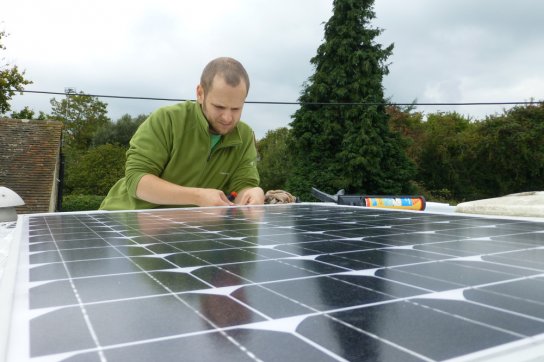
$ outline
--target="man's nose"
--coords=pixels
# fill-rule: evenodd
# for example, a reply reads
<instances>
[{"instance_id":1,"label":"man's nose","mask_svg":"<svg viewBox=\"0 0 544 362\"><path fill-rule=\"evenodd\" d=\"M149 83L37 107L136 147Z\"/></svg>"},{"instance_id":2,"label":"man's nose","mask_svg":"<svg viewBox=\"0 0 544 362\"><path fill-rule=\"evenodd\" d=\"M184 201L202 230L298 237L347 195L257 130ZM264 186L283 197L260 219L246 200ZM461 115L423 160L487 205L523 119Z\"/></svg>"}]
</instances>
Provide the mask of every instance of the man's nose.
<instances>
[{"instance_id":1,"label":"man's nose","mask_svg":"<svg viewBox=\"0 0 544 362\"><path fill-rule=\"evenodd\" d=\"M223 112L222 117L223 121L227 122L229 123L233 121L234 116L232 111L228 110L227 110Z\"/></svg>"}]
</instances>

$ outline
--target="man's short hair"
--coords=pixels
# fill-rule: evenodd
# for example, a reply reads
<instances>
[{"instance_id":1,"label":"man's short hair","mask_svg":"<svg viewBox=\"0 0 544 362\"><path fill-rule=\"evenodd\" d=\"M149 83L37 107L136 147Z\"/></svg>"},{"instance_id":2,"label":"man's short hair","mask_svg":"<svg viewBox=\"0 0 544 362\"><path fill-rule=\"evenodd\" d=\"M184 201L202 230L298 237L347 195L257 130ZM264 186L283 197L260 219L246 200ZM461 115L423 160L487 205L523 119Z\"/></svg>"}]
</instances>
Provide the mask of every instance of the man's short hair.
<instances>
[{"instance_id":1,"label":"man's short hair","mask_svg":"<svg viewBox=\"0 0 544 362\"><path fill-rule=\"evenodd\" d=\"M246 92L250 91L249 90L250 83L248 74L242 64L238 61L232 58L226 57L221 57L213 60L207 64L202 73L200 82L205 94L211 90L213 81L216 75L220 75L228 85L235 87L239 85L242 80L243 80L246 86Z\"/></svg>"}]
</instances>

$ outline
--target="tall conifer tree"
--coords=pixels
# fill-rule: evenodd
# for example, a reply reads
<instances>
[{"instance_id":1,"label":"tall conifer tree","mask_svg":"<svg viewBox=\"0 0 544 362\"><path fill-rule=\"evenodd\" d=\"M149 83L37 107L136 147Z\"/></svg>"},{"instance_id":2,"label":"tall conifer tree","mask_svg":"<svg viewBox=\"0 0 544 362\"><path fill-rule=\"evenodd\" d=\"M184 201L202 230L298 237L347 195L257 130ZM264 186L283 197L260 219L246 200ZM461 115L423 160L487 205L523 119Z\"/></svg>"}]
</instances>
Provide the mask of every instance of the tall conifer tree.
<instances>
[{"instance_id":1,"label":"tall conifer tree","mask_svg":"<svg viewBox=\"0 0 544 362\"><path fill-rule=\"evenodd\" d=\"M388 117L385 111L382 81L388 70L386 60L392 54L393 44L384 48L374 40L383 31L369 24L375 16L373 9L374 0L335 0L333 4L333 15L325 25L324 42L317 50L317 55L310 60L316 71L305 84L299 100L304 105L294 114L292 124L293 143L290 148L293 152L294 170L288 185L289 190L304 200L309 200L309 193L312 186L330 193L343 189L348 193L391 194L408 192L414 167L406 156L399 135L391 132L388 126ZM312 103L365 103L354 105L325 105Z\"/></svg>"}]
</instances>

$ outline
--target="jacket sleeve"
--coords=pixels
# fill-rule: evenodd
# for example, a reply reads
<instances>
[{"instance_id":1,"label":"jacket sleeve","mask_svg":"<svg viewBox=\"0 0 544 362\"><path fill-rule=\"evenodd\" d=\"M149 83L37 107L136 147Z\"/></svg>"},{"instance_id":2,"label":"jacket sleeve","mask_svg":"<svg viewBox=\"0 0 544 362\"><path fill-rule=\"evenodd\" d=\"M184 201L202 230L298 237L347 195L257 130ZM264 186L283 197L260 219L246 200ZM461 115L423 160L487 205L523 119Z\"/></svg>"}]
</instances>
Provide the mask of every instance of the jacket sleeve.
<instances>
[{"instance_id":1,"label":"jacket sleeve","mask_svg":"<svg viewBox=\"0 0 544 362\"><path fill-rule=\"evenodd\" d=\"M136 131L130 142L130 146L127 152L127 158L125 172L125 176L128 194L135 198L137 186L141 178L147 174L152 174L160 177L170 157L170 152L172 144L172 131L170 126L168 114L159 110L149 116Z\"/></svg>"},{"instance_id":2,"label":"jacket sleeve","mask_svg":"<svg viewBox=\"0 0 544 362\"><path fill-rule=\"evenodd\" d=\"M251 130L243 140L243 144L241 150L241 159L229 182L229 186L227 189L231 191L239 191L246 188L259 186L260 179L257 168L257 155L255 137Z\"/></svg>"}]
</instances>

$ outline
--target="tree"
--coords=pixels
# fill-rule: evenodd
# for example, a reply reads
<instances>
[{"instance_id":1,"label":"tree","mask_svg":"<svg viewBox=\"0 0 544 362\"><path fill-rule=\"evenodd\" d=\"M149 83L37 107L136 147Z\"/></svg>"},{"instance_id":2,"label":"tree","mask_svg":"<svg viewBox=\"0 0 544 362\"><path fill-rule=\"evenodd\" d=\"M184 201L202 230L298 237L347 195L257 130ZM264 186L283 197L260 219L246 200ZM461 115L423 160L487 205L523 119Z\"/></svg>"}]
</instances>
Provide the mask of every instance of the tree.
<instances>
[{"instance_id":1,"label":"tree","mask_svg":"<svg viewBox=\"0 0 544 362\"><path fill-rule=\"evenodd\" d=\"M422 123L424 131L419 140L417 157L418 165L418 171L417 180L432 194L462 200L473 186L467 180L470 164L467 164L467 157L474 142L471 133L475 124L465 117L455 112L445 113L438 112L427 116L427 122Z\"/></svg>"},{"instance_id":2,"label":"tree","mask_svg":"<svg viewBox=\"0 0 544 362\"><path fill-rule=\"evenodd\" d=\"M401 137L404 141L405 149L408 156L413 162L417 164L419 155L418 150L424 134L423 114L415 111L415 107L411 106L404 107L394 106L388 106L386 109L389 119L389 126L392 131L400 134Z\"/></svg>"},{"instance_id":3,"label":"tree","mask_svg":"<svg viewBox=\"0 0 544 362\"><path fill-rule=\"evenodd\" d=\"M14 95L19 92L21 95L25 85L32 84L32 82L24 78L25 71L19 71L18 66L9 64L10 63L2 64L5 58L2 56L0 66L0 115L5 113L11 110L11 107L9 103ZM0 52L6 49L2 42L2 38L4 38L8 35L4 31L0 31Z\"/></svg>"},{"instance_id":4,"label":"tree","mask_svg":"<svg viewBox=\"0 0 544 362\"><path fill-rule=\"evenodd\" d=\"M124 176L124 167L126 159L126 148L120 146L107 144L85 151L69 151L67 155L65 187L66 194L95 195L106 195L115 182Z\"/></svg>"},{"instance_id":5,"label":"tree","mask_svg":"<svg viewBox=\"0 0 544 362\"><path fill-rule=\"evenodd\" d=\"M107 104L100 101L97 97L93 97L81 92L77 94L73 93L67 94L67 98L58 101L54 98L50 101L52 108L52 118L60 121L64 123L64 128L63 132L64 144L67 147L72 147L76 149L85 150L91 146L94 135L96 131L110 122L110 120L107 115Z\"/></svg>"},{"instance_id":6,"label":"tree","mask_svg":"<svg viewBox=\"0 0 544 362\"><path fill-rule=\"evenodd\" d=\"M289 128L283 127L278 129L267 132L264 138L257 142L257 148L259 156L258 167L259 173L261 180L260 185L264 190L285 189L291 170L291 160L288 147L288 140L290 136Z\"/></svg>"},{"instance_id":7,"label":"tree","mask_svg":"<svg viewBox=\"0 0 544 362\"><path fill-rule=\"evenodd\" d=\"M93 138L93 145L96 146L104 144L114 144L128 147L130 140L138 127L147 117L147 115L141 114L134 118L126 113L116 122L109 122L99 129L98 129Z\"/></svg>"},{"instance_id":8,"label":"tree","mask_svg":"<svg viewBox=\"0 0 544 362\"><path fill-rule=\"evenodd\" d=\"M27 106L26 106L19 112L15 111L10 114L10 118L17 119L34 119L43 120L47 119L47 115L42 111L41 110L36 118L35 117L35 111L31 109Z\"/></svg>"},{"instance_id":9,"label":"tree","mask_svg":"<svg viewBox=\"0 0 544 362\"><path fill-rule=\"evenodd\" d=\"M33 119L35 112L27 106L17 113L16 111L11 113L10 117L14 119Z\"/></svg>"},{"instance_id":10,"label":"tree","mask_svg":"<svg viewBox=\"0 0 544 362\"><path fill-rule=\"evenodd\" d=\"M469 195L470 198L480 198L495 197L518 192L544 190L544 101L523 106L516 106L500 115L490 116L478 124L474 131L474 140L471 154L465 163L470 170L471 178L468 182L479 190L478 195Z\"/></svg>"},{"instance_id":11,"label":"tree","mask_svg":"<svg viewBox=\"0 0 544 362\"><path fill-rule=\"evenodd\" d=\"M384 194L409 192L414 168L404 152L400 135L388 128L388 117L385 111L382 81L388 70L386 59L392 54L393 44L385 48L373 41L383 30L371 27L370 22L375 16L373 9L373 0L334 0L333 14L325 26L325 42L321 44L311 62L315 67L315 72L306 83L299 100L303 104L295 113L291 122L293 137L289 147L292 151L294 164L293 174L288 183L289 191L307 200L312 185L332 194L343 188L349 193L361 193ZM323 105L317 103L349 103L353 104Z\"/></svg>"}]
</instances>

